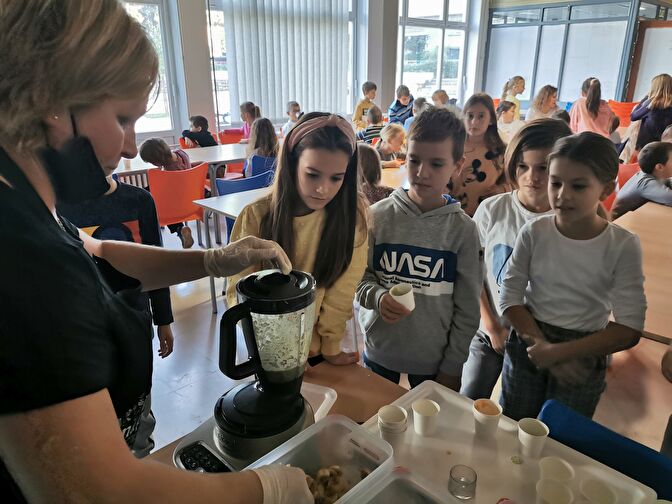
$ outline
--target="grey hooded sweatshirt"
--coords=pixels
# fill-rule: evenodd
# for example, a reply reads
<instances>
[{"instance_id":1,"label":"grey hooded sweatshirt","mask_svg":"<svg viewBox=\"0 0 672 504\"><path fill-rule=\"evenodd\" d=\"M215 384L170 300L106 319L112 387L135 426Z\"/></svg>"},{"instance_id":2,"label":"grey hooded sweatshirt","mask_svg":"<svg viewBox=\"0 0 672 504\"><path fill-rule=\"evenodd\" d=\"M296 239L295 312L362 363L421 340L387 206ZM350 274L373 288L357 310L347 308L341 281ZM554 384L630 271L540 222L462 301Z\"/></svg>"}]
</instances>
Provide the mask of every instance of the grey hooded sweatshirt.
<instances>
[{"instance_id":1,"label":"grey hooded sweatshirt","mask_svg":"<svg viewBox=\"0 0 672 504\"><path fill-rule=\"evenodd\" d=\"M360 305L359 322L365 334L367 358L393 371L421 375L431 375L441 372L451 376L461 376L462 367L467 358L471 341L479 326L480 315L479 298L482 285L482 270L478 232L475 223L462 211L460 203L447 196L446 206L424 213L418 208L404 189L397 189L391 196L369 207L373 223L369 232L369 245L367 269L355 295ZM399 283L410 283L414 287L415 310L408 317L390 325L381 318L379 310L380 299L392 286Z\"/></svg>"}]
</instances>

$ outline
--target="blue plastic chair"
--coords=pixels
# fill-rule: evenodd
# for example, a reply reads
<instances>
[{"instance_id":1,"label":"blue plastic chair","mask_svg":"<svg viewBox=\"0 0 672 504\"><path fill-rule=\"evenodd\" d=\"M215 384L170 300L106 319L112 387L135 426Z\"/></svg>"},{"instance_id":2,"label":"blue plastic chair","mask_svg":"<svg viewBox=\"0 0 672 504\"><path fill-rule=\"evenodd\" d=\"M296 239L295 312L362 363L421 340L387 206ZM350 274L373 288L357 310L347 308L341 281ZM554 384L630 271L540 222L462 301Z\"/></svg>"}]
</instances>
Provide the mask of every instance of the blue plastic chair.
<instances>
[{"instance_id":1,"label":"blue plastic chair","mask_svg":"<svg viewBox=\"0 0 672 504\"><path fill-rule=\"evenodd\" d=\"M565 107L565 111L569 112L571 109L573 102L569 101L567 101Z\"/></svg>"},{"instance_id":2,"label":"blue plastic chair","mask_svg":"<svg viewBox=\"0 0 672 504\"><path fill-rule=\"evenodd\" d=\"M252 155L250 159L245 161L243 172L246 177L251 177L270 171L275 171L276 165L276 158L270 157L264 157L256 155Z\"/></svg>"},{"instance_id":3,"label":"blue plastic chair","mask_svg":"<svg viewBox=\"0 0 672 504\"><path fill-rule=\"evenodd\" d=\"M574 411L556 400L547 400L543 406L538 418L549 426L550 437L656 490L659 499L672 499L672 459L613 431Z\"/></svg>"},{"instance_id":4,"label":"blue plastic chair","mask_svg":"<svg viewBox=\"0 0 672 504\"><path fill-rule=\"evenodd\" d=\"M220 196L267 187L273 182L274 172L269 170L258 175L246 178L234 180L216 179L217 189ZM236 220L226 217L226 243L229 243L231 231Z\"/></svg>"}]
</instances>

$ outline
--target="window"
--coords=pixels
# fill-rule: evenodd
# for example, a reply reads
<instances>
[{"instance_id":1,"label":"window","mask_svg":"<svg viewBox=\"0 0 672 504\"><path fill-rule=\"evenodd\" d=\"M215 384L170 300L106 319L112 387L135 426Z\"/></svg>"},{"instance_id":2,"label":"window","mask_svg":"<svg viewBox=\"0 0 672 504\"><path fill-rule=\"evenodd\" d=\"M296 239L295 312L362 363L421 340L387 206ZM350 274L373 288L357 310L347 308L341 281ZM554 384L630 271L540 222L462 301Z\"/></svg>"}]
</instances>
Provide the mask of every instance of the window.
<instances>
[{"instance_id":1,"label":"window","mask_svg":"<svg viewBox=\"0 0 672 504\"><path fill-rule=\"evenodd\" d=\"M543 21L553 21L566 20L568 17L568 11L569 11L568 7L554 7L552 8L548 8L544 9L543 17Z\"/></svg>"},{"instance_id":2,"label":"window","mask_svg":"<svg viewBox=\"0 0 672 504\"><path fill-rule=\"evenodd\" d=\"M259 106L263 116L275 120L285 120L286 104L288 100L298 100L303 110L325 110L345 113L352 106L352 68L354 56L354 16L350 10L355 9L357 2L352 0L308 1L298 0L258 0L251 2L244 0L208 0L209 36L218 128L240 121L238 107L241 102L251 101Z\"/></svg>"},{"instance_id":3,"label":"window","mask_svg":"<svg viewBox=\"0 0 672 504\"><path fill-rule=\"evenodd\" d=\"M642 18L655 19L657 16L658 6L651 4L642 2L639 8L638 16Z\"/></svg>"},{"instance_id":4,"label":"window","mask_svg":"<svg viewBox=\"0 0 672 504\"><path fill-rule=\"evenodd\" d=\"M544 86L549 84L557 87L559 78L559 69L561 61L562 51L562 44L566 27L563 25L548 25L541 27L542 31L537 62L537 71L534 89L535 93Z\"/></svg>"},{"instance_id":5,"label":"window","mask_svg":"<svg viewBox=\"0 0 672 504\"><path fill-rule=\"evenodd\" d=\"M171 95L173 97L170 75L167 63L165 32L162 4L153 2L132 2L126 1L124 5L128 13L143 26L152 41L159 56L159 81L154 91L150 96L155 97L154 101L150 103L146 114L136 122L136 133L164 132L173 130Z\"/></svg>"},{"instance_id":6,"label":"window","mask_svg":"<svg viewBox=\"0 0 672 504\"><path fill-rule=\"evenodd\" d=\"M513 75L522 75L526 81L525 93L518 98L524 100L529 99L532 86L531 80L533 69L538 26L515 26L511 28L493 29L491 33L487 72L486 92L495 98L499 98L502 93L503 86ZM516 59L511 59L514 54Z\"/></svg>"},{"instance_id":7,"label":"window","mask_svg":"<svg viewBox=\"0 0 672 504\"><path fill-rule=\"evenodd\" d=\"M536 22L540 20L540 9L524 9L522 10L501 11L492 13L492 24L522 24Z\"/></svg>"},{"instance_id":8,"label":"window","mask_svg":"<svg viewBox=\"0 0 672 504\"><path fill-rule=\"evenodd\" d=\"M627 18L629 14L630 2L619 2L621 3L600 4L573 6L571 9L571 14L570 19L574 20L589 19L607 18L622 17Z\"/></svg>"},{"instance_id":9,"label":"window","mask_svg":"<svg viewBox=\"0 0 672 504\"><path fill-rule=\"evenodd\" d=\"M438 89L444 89L449 97L462 101L462 77L464 73L464 51L468 2L464 0L400 0L400 26L398 40L399 63L397 67L397 83L408 86L413 96L431 99L431 95Z\"/></svg>"}]
</instances>

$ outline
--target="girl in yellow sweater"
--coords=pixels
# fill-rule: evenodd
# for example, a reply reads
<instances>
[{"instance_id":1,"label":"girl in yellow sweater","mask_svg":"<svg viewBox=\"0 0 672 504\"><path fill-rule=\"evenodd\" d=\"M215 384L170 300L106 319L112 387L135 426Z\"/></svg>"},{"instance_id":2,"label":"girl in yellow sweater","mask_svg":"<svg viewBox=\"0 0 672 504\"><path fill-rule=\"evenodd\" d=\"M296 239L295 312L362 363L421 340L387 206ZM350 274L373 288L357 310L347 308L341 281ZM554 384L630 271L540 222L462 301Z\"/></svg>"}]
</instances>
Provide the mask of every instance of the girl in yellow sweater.
<instances>
[{"instance_id":1,"label":"girl in yellow sweater","mask_svg":"<svg viewBox=\"0 0 672 504\"><path fill-rule=\"evenodd\" d=\"M365 204L358 191L356 138L351 124L340 116L322 113L308 113L287 134L281 150L274 184L269 195L245 207L237 219L231 234L231 242L250 235L276 241L282 246L296 269L311 273L317 282L316 303L317 316L311 346L311 357L321 356L333 364L344 365L359 361L359 354L341 352L341 343L346 323L352 316L352 307L356 287L361 279L367 263L368 246ZM259 263L228 279L227 300L229 307L237 303L235 286L239 279L264 267Z\"/></svg>"}]
</instances>

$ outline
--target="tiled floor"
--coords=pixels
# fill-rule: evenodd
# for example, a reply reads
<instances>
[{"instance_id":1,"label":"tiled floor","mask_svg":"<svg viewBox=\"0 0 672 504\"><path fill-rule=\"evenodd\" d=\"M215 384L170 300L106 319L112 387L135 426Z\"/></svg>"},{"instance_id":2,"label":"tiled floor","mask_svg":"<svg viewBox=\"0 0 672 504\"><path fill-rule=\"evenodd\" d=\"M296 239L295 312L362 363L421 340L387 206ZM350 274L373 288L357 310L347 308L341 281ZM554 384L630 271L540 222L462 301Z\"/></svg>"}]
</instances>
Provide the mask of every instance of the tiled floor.
<instances>
[{"instance_id":1,"label":"tiled floor","mask_svg":"<svg viewBox=\"0 0 672 504\"><path fill-rule=\"evenodd\" d=\"M218 297L219 315L213 316L210 302L208 281L204 279L172 287L171 294L173 304L175 345L173 354L164 360L155 356L152 400L157 422L155 438L158 448L194 429L211 415L217 398L235 383L220 372L218 366L219 322L223 309L222 298ZM664 430L672 410L672 385L663 378L660 369L660 362L666 346L644 338L635 348L615 355L607 379L607 388L598 406L595 419L610 428L657 450L660 446ZM179 248L179 240L164 230L164 242L167 247ZM223 285L220 280L217 285L220 293Z\"/></svg>"}]
</instances>

